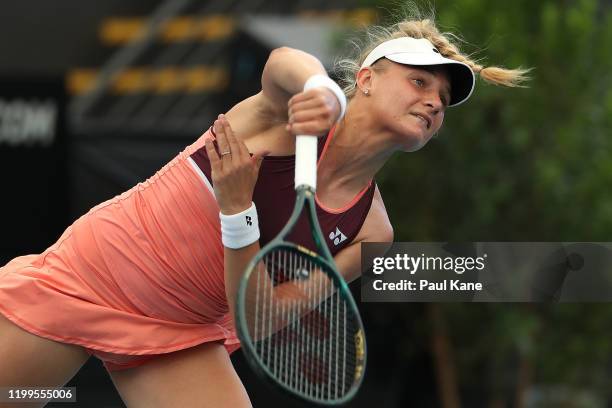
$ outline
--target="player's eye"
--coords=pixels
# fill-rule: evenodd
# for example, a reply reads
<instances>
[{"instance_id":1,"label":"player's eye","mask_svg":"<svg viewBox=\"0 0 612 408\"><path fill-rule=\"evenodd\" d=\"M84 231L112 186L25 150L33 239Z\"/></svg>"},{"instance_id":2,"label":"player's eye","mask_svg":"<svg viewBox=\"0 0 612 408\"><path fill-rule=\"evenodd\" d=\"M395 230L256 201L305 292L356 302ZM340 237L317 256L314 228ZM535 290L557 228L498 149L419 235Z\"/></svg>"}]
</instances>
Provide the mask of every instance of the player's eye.
<instances>
[{"instance_id":1,"label":"player's eye","mask_svg":"<svg viewBox=\"0 0 612 408\"><path fill-rule=\"evenodd\" d=\"M424 80L419 78L416 78L412 81L419 87L423 87L425 86L425 82Z\"/></svg>"},{"instance_id":2,"label":"player's eye","mask_svg":"<svg viewBox=\"0 0 612 408\"><path fill-rule=\"evenodd\" d=\"M445 107L447 107L449 103L449 98L447 96L443 95L441 95L441 101Z\"/></svg>"}]
</instances>

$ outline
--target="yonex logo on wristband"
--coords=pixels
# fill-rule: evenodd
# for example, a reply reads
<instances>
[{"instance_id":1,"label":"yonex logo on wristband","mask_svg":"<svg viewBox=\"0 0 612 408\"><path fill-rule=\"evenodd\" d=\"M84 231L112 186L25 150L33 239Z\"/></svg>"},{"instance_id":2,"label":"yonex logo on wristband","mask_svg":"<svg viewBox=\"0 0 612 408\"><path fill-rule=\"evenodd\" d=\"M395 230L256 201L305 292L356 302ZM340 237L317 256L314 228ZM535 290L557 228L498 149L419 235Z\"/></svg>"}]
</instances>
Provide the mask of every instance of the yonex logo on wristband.
<instances>
[{"instance_id":1,"label":"yonex logo on wristband","mask_svg":"<svg viewBox=\"0 0 612 408\"><path fill-rule=\"evenodd\" d=\"M252 220L251 216L246 216L246 222L248 226L252 226Z\"/></svg>"}]
</instances>

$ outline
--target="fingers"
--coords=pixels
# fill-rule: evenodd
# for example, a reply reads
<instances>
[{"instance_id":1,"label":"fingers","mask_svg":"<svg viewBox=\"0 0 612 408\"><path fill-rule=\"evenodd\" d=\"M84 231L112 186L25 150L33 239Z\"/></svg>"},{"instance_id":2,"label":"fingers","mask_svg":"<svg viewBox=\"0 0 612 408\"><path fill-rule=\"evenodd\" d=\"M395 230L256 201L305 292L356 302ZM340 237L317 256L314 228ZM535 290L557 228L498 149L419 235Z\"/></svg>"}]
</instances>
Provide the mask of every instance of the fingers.
<instances>
[{"instance_id":1,"label":"fingers","mask_svg":"<svg viewBox=\"0 0 612 408\"><path fill-rule=\"evenodd\" d=\"M287 130L290 130L292 134L297 135L306 135L319 136L325 133L329 127L322 128L320 120L315 120L317 121L312 121L290 124Z\"/></svg>"},{"instance_id":2,"label":"fingers","mask_svg":"<svg viewBox=\"0 0 612 408\"><path fill-rule=\"evenodd\" d=\"M293 113L289 115L289 124L311 121L316 120L320 120L328 122L331 126L333 124L333 120L332 116L329 111L323 108L316 108L314 109L300 110Z\"/></svg>"},{"instance_id":3,"label":"fingers","mask_svg":"<svg viewBox=\"0 0 612 408\"><path fill-rule=\"evenodd\" d=\"M302 102L308 100L312 100L319 103L325 103L326 101L323 93L322 95L318 88L314 88L316 89L311 89L307 91L298 93L294 95L289 99L288 104L290 108L294 103Z\"/></svg>"},{"instance_id":4,"label":"fingers","mask_svg":"<svg viewBox=\"0 0 612 408\"><path fill-rule=\"evenodd\" d=\"M224 124L222 119L224 119L222 115L219 115L219 118L215 121L213 126L215 131L217 144L219 151L219 155L222 160L226 160L231 158L231 148L228 139L227 128ZM230 130L231 133L231 127Z\"/></svg>"},{"instance_id":5,"label":"fingers","mask_svg":"<svg viewBox=\"0 0 612 408\"><path fill-rule=\"evenodd\" d=\"M221 152L230 153L222 156L227 159L243 157L249 154L248 150L241 138L234 133L225 115L220 114L215 122L215 130L219 129L220 135L218 138L219 148ZM227 148L223 150L225 145Z\"/></svg>"},{"instance_id":6,"label":"fingers","mask_svg":"<svg viewBox=\"0 0 612 408\"><path fill-rule=\"evenodd\" d=\"M211 164L212 171L216 172L219 170L220 164L220 159L219 154L218 154L214 145L213 140L212 138L209 138L205 140L205 145L208 157Z\"/></svg>"},{"instance_id":7,"label":"fingers","mask_svg":"<svg viewBox=\"0 0 612 408\"><path fill-rule=\"evenodd\" d=\"M299 109L308 109L323 106L325 102L323 98L315 97L303 97L297 98L306 94L302 93L301 94L297 94L289 100L288 105L290 115L292 111Z\"/></svg>"},{"instance_id":8,"label":"fingers","mask_svg":"<svg viewBox=\"0 0 612 408\"><path fill-rule=\"evenodd\" d=\"M339 110L339 104L335 95L327 89L323 88L315 88L295 95L288 101L288 123L285 129L294 134L307 134L319 136L325 134L334 124L338 116Z\"/></svg>"},{"instance_id":9,"label":"fingers","mask_svg":"<svg viewBox=\"0 0 612 408\"><path fill-rule=\"evenodd\" d=\"M248 207L252 200L254 188L257 181L262 158L267 152L256 154L253 159L249 154L246 146L239 136L235 135L227 119L223 114L214 122L218 152L211 138L205 141L207 151L212 169L211 173L215 197L222 213L227 214L233 214L241 211Z\"/></svg>"},{"instance_id":10,"label":"fingers","mask_svg":"<svg viewBox=\"0 0 612 408\"><path fill-rule=\"evenodd\" d=\"M307 91L296 94L289 99L288 104L289 112L301 105L307 108L316 107L316 106L325 107L332 109L338 105L339 105L339 101L333 92L326 88L323 87L319 88L314 88Z\"/></svg>"},{"instance_id":11,"label":"fingers","mask_svg":"<svg viewBox=\"0 0 612 408\"><path fill-rule=\"evenodd\" d=\"M229 150L234 158L237 158L241 155L246 151L246 146L243 150L244 143L242 141L238 141L227 119L224 115L219 115L219 119L221 123L221 127L223 128L225 137L228 143Z\"/></svg>"}]
</instances>

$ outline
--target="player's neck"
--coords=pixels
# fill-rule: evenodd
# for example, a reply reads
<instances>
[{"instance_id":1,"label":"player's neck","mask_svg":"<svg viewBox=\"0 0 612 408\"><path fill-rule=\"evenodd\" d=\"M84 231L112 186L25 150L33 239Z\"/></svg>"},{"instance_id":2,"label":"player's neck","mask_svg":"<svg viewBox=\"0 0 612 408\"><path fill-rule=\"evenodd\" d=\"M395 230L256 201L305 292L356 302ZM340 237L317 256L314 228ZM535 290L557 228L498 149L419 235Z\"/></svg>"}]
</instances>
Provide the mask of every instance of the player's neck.
<instances>
[{"instance_id":1,"label":"player's neck","mask_svg":"<svg viewBox=\"0 0 612 408\"><path fill-rule=\"evenodd\" d=\"M369 118L365 115L361 116L353 111L349 110L346 119L339 122L322 159L319 169L319 176L321 180L327 180L327 184L331 187L343 189L356 193L366 186L393 153L392 147L381 145L379 135L374 131L368 133L367 129L376 129L368 123Z\"/></svg>"}]
</instances>

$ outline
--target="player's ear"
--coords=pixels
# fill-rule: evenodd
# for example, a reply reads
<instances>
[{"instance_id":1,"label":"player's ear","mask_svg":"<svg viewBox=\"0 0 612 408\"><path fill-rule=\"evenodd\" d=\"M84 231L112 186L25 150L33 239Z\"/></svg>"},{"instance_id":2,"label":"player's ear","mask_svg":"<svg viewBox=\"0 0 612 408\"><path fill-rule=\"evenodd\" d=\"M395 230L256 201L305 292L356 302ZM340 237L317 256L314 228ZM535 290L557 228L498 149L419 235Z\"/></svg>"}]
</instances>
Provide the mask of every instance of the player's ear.
<instances>
[{"instance_id":1,"label":"player's ear","mask_svg":"<svg viewBox=\"0 0 612 408\"><path fill-rule=\"evenodd\" d=\"M357 73L356 80L357 84L358 92L368 94L372 86L372 82L373 70L371 67L364 67Z\"/></svg>"}]
</instances>

